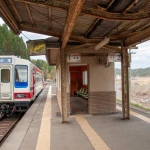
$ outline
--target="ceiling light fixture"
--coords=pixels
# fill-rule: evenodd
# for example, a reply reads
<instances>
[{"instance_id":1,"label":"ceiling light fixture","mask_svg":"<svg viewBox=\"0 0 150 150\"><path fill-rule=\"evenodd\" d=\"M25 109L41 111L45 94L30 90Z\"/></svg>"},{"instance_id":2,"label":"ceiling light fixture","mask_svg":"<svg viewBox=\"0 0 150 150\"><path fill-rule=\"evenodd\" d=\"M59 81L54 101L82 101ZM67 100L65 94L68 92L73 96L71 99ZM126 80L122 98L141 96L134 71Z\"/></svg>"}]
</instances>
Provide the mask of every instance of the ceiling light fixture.
<instances>
[{"instance_id":1,"label":"ceiling light fixture","mask_svg":"<svg viewBox=\"0 0 150 150\"><path fill-rule=\"evenodd\" d=\"M98 50L104 46L109 43L110 39L105 37L105 39L95 46L95 50L97 51Z\"/></svg>"}]
</instances>

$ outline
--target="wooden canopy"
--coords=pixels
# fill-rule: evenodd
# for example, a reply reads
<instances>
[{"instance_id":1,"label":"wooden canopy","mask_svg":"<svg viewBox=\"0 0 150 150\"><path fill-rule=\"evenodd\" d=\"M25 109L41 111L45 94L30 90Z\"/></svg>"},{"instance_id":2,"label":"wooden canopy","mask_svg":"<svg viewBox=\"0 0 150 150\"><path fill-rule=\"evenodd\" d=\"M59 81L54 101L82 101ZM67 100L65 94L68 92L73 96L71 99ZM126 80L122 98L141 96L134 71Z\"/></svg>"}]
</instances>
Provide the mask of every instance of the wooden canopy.
<instances>
[{"instance_id":1,"label":"wooden canopy","mask_svg":"<svg viewBox=\"0 0 150 150\"><path fill-rule=\"evenodd\" d=\"M69 47L69 50L77 48L92 46L102 41L105 37L110 39L109 43L107 44L106 48L116 50L120 50L116 47L121 45L121 41L124 40L125 47L129 47L137 44L149 39L150 35L150 0L0 0L0 14L1 16L13 31L14 33L18 34L22 31L27 31L51 36L58 37L58 42L64 50L68 45ZM69 45L69 40L73 41L76 44Z\"/></svg>"}]
</instances>

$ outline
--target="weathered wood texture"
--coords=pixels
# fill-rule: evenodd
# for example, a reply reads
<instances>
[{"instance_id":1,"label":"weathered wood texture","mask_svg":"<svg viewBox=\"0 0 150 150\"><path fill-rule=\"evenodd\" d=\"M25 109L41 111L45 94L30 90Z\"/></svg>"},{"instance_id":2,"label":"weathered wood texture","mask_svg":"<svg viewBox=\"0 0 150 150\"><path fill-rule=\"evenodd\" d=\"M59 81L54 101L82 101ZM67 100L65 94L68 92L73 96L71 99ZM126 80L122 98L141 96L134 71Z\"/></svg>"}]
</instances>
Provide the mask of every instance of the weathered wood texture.
<instances>
[{"instance_id":1,"label":"weathered wood texture","mask_svg":"<svg viewBox=\"0 0 150 150\"><path fill-rule=\"evenodd\" d=\"M128 50L126 46L125 48L124 42L123 40L122 44L122 48L121 46L122 52L122 60L121 64L122 78L122 111L123 119L130 119L129 106L129 85L128 70Z\"/></svg>"},{"instance_id":2,"label":"weathered wood texture","mask_svg":"<svg viewBox=\"0 0 150 150\"><path fill-rule=\"evenodd\" d=\"M64 30L62 37L62 44L61 48L63 49L65 48L71 34L74 26L76 22L77 18L79 15L82 8L84 4L85 0L71 0L70 5L68 12L68 13L65 25Z\"/></svg>"},{"instance_id":3,"label":"weathered wood texture","mask_svg":"<svg viewBox=\"0 0 150 150\"><path fill-rule=\"evenodd\" d=\"M85 7L85 5L82 9L81 13L95 18L100 18L106 20L127 21L131 21L143 19L148 18L150 17L149 10L147 10L137 13L127 14L126 12L123 16L121 13L112 13L107 11L94 9L95 8ZM59 9L66 11L69 10L69 4L64 2L59 1L55 1L54 3L48 1L40 2L41 1L37 2L33 1L32 2L29 0L13 0L16 1L23 2L39 5L43 5L45 6L54 8Z\"/></svg>"},{"instance_id":4,"label":"weathered wood texture","mask_svg":"<svg viewBox=\"0 0 150 150\"><path fill-rule=\"evenodd\" d=\"M66 61L66 56L65 49L61 49L60 52L60 57L61 73L61 97L62 113L62 123L66 123L68 122L67 109L67 75L66 70L67 72Z\"/></svg>"}]
</instances>

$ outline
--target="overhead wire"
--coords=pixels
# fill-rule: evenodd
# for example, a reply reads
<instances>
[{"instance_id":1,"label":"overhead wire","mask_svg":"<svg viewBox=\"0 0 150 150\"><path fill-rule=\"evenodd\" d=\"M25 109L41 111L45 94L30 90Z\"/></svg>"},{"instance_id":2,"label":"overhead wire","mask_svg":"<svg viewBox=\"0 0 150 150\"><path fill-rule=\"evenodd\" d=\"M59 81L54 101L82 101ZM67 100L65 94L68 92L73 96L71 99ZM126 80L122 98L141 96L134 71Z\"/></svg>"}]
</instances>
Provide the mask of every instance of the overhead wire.
<instances>
[{"instance_id":1,"label":"overhead wire","mask_svg":"<svg viewBox=\"0 0 150 150\"><path fill-rule=\"evenodd\" d=\"M32 40L28 38L25 34L22 33L20 34L25 35L23 36L29 40Z\"/></svg>"}]
</instances>

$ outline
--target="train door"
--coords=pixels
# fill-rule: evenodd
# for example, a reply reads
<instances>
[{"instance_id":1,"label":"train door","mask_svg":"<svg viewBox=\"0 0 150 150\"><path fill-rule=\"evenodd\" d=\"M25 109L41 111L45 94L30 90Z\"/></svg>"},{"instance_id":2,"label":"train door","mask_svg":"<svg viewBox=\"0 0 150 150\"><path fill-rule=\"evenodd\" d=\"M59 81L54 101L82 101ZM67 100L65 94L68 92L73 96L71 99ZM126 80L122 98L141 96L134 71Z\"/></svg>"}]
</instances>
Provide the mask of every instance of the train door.
<instances>
[{"instance_id":1,"label":"train door","mask_svg":"<svg viewBox=\"0 0 150 150\"><path fill-rule=\"evenodd\" d=\"M0 66L0 99L6 101L12 101L13 99L13 89L12 74L12 66Z\"/></svg>"}]
</instances>

